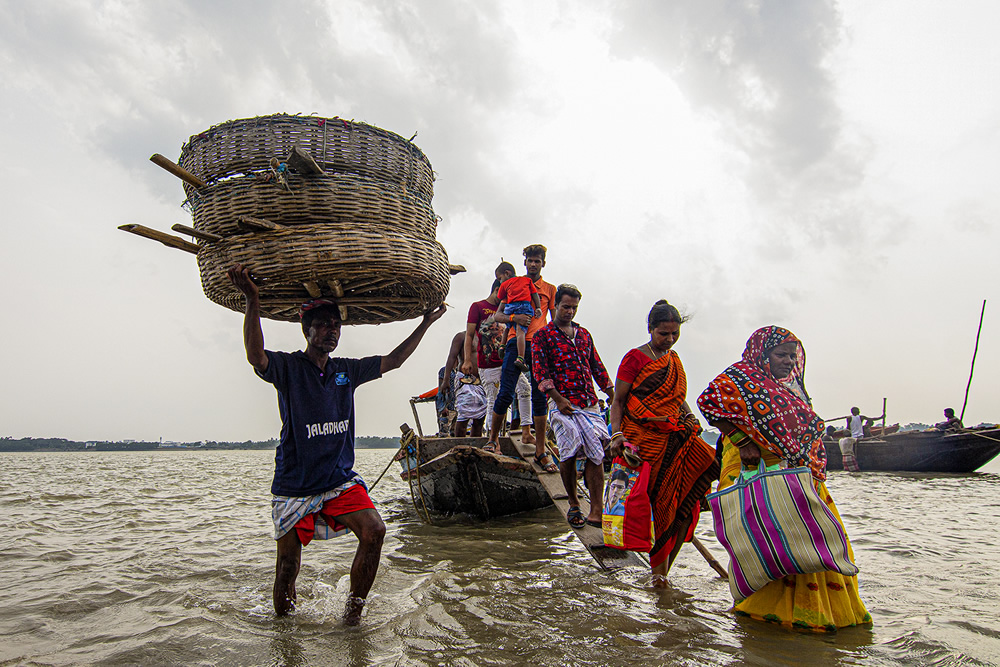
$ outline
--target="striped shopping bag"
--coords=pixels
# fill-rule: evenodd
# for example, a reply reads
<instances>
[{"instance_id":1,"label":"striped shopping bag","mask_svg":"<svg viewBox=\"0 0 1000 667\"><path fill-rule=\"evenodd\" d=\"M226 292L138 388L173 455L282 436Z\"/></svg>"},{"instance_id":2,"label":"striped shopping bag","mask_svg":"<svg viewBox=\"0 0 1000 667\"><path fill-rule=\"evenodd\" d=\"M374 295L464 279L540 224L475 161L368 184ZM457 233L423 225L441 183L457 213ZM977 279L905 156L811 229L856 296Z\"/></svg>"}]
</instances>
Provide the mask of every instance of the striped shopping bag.
<instances>
[{"instance_id":1,"label":"striped shopping bag","mask_svg":"<svg viewBox=\"0 0 1000 667\"><path fill-rule=\"evenodd\" d=\"M856 575L859 568L849 559L846 536L841 525L817 493L808 467L766 470L762 460L758 471L747 471L730 487L707 496L712 513L717 538L730 555L729 578L731 594L738 603L769 582L790 574L801 574L833 570L847 577Z\"/></svg>"}]
</instances>

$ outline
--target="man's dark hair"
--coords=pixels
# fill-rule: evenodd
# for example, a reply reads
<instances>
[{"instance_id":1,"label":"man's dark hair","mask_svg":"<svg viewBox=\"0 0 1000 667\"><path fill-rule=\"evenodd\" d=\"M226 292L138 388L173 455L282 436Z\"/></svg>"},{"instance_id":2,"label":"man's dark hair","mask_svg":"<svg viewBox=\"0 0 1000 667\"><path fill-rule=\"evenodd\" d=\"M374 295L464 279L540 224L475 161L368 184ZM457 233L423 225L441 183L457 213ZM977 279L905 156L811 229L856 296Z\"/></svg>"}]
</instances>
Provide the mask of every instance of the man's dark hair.
<instances>
[{"instance_id":1,"label":"man's dark hair","mask_svg":"<svg viewBox=\"0 0 1000 667\"><path fill-rule=\"evenodd\" d=\"M516 270L512 263L506 261L502 261L495 270L494 274L501 272L508 272L516 275Z\"/></svg>"},{"instance_id":2,"label":"man's dark hair","mask_svg":"<svg viewBox=\"0 0 1000 667\"><path fill-rule=\"evenodd\" d=\"M301 319L302 330L304 335L308 336L308 332L315 318L319 315L324 315L331 312L339 322L340 320L340 313L338 307L330 305L324 305L307 311L302 314Z\"/></svg>"},{"instance_id":3,"label":"man's dark hair","mask_svg":"<svg viewBox=\"0 0 1000 667\"><path fill-rule=\"evenodd\" d=\"M954 409L952 408L944 408L944 413L946 417L950 418L954 417Z\"/></svg>"},{"instance_id":4,"label":"man's dark hair","mask_svg":"<svg viewBox=\"0 0 1000 667\"><path fill-rule=\"evenodd\" d=\"M558 306L564 296L569 296L572 298L581 299L582 295L579 289L574 285L565 283L558 286L554 299L555 306Z\"/></svg>"},{"instance_id":5,"label":"man's dark hair","mask_svg":"<svg viewBox=\"0 0 1000 667\"><path fill-rule=\"evenodd\" d=\"M495 279L492 285L491 290L491 294L499 289L501 282L499 279Z\"/></svg>"},{"instance_id":6,"label":"man's dark hair","mask_svg":"<svg viewBox=\"0 0 1000 667\"><path fill-rule=\"evenodd\" d=\"M860 413L860 409L857 407L852 407L851 409L851 413L854 415L859 415Z\"/></svg>"},{"instance_id":7,"label":"man's dark hair","mask_svg":"<svg viewBox=\"0 0 1000 667\"><path fill-rule=\"evenodd\" d=\"M546 257L547 248L544 245L538 244L527 245L523 250L523 255L525 258L532 257L539 257L544 261Z\"/></svg>"},{"instance_id":8,"label":"man's dark hair","mask_svg":"<svg viewBox=\"0 0 1000 667\"><path fill-rule=\"evenodd\" d=\"M665 299L660 299L654 305L650 311L647 318L648 329L651 331L662 322L674 322L681 324L687 322L689 318L681 315L677 308L672 305Z\"/></svg>"}]
</instances>

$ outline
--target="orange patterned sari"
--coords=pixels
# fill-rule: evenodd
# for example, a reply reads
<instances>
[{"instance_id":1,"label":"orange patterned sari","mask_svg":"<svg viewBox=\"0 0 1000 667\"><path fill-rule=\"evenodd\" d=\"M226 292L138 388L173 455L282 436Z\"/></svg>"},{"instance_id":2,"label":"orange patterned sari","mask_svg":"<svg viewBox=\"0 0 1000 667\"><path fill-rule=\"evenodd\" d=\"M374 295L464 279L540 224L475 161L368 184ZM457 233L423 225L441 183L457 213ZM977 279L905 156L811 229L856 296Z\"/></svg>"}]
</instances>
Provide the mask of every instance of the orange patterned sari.
<instances>
[{"instance_id":1,"label":"orange patterned sari","mask_svg":"<svg viewBox=\"0 0 1000 667\"><path fill-rule=\"evenodd\" d=\"M687 387L686 374L677 353L670 351L661 357L644 365L632 384L622 421L622 430L626 439L637 447L642 458L651 464L649 493L653 511L655 541L650 554L650 563L654 567L666 561L678 538L689 542L697 524L700 502L708 490L712 481L718 478L720 469L715 457L715 450L699 437L700 427L695 416L683 411ZM684 535L679 535L679 529L690 516L692 522Z\"/></svg>"}]
</instances>

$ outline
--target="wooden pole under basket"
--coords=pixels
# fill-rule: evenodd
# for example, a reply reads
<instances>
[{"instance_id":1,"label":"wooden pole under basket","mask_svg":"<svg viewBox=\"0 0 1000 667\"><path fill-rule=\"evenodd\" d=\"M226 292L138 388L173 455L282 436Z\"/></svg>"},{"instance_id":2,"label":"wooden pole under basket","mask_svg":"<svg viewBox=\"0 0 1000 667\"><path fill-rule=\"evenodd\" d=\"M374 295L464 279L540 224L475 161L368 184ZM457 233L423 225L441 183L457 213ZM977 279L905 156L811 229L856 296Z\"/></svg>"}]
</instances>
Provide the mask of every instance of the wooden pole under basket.
<instances>
[{"instance_id":1,"label":"wooden pole under basket","mask_svg":"<svg viewBox=\"0 0 1000 667\"><path fill-rule=\"evenodd\" d=\"M182 250L197 255L200 249L198 245L185 240L179 237L162 232L137 224L126 224L118 227L118 229L160 242L164 245Z\"/></svg>"},{"instance_id":2,"label":"wooden pole under basket","mask_svg":"<svg viewBox=\"0 0 1000 667\"><path fill-rule=\"evenodd\" d=\"M150 157L150 161L176 176L194 187L198 189L206 187L207 183L200 178L160 154L154 154Z\"/></svg>"}]
</instances>

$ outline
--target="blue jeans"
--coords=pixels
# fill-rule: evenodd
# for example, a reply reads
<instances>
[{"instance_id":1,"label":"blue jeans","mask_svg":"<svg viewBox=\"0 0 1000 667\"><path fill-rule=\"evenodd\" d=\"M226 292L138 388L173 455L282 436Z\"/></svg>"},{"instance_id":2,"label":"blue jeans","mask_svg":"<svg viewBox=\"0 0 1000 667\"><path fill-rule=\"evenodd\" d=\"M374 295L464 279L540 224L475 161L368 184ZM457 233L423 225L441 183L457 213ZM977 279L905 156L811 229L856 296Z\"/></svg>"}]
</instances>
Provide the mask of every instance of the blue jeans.
<instances>
[{"instance_id":1,"label":"blue jeans","mask_svg":"<svg viewBox=\"0 0 1000 667\"><path fill-rule=\"evenodd\" d=\"M496 401L493 408L496 414L504 415L513 402L517 380L520 372L514 364L517 357L517 343L515 338L510 338L505 347L500 384ZM545 394L538 390L537 384L529 372L531 388L531 400L533 416L547 416L547 403ZM531 364L531 341L525 341L525 348L524 361L530 368ZM525 415L521 415L523 425L525 422Z\"/></svg>"},{"instance_id":2,"label":"blue jeans","mask_svg":"<svg viewBox=\"0 0 1000 667\"><path fill-rule=\"evenodd\" d=\"M534 316L535 309L532 301L514 301L506 304L504 310L506 315L523 314L533 318ZM522 331L527 331L527 327L514 323L517 328Z\"/></svg>"}]
</instances>

